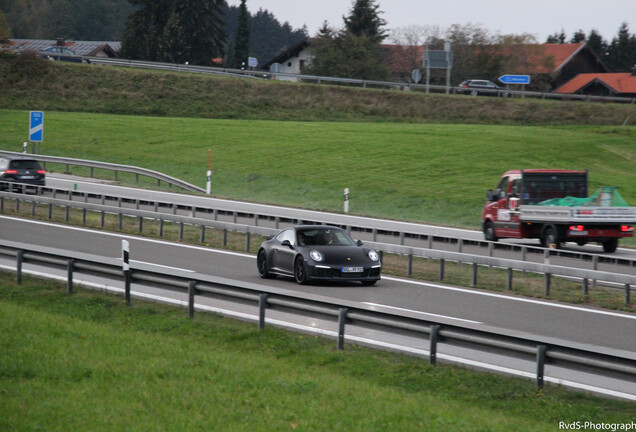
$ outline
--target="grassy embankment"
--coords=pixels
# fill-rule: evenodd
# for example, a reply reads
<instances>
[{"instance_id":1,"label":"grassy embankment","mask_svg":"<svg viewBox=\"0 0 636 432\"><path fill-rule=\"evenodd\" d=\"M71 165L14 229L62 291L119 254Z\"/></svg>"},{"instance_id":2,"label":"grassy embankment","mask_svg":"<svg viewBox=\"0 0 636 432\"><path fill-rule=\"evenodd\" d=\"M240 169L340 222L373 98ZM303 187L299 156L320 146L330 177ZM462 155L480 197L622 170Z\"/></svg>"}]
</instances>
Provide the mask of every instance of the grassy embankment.
<instances>
[{"instance_id":1,"label":"grassy embankment","mask_svg":"<svg viewBox=\"0 0 636 432\"><path fill-rule=\"evenodd\" d=\"M44 153L136 165L157 170L202 185L209 147L214 151L214 193L220 196L339 211L342 187L351 187L354 213L475 228L485 189L493 187L499 174L510 167L543 166L590 168L593 185L618 184L628 201L633 202L634 127L618 128L634 107L462 98L177 75L38 63L37 68L8 66L0 61L0 149L19 151L26 136L28 110L46 110ZM531 382L475 373L452 367L429 368L423 360L347 346L346 352L336 352L332 342L243 324L202 313L189 322L183 310L139 303L125 308L120 298L85 292L68 298L61 288L31 280L18 289L8 276L0 278L0 344L9 355L0 356L0 429L17 430L450 430L557 430L561 421L627 422L633 419L633 404L599 399L550 386L538 393ZM578 123L607 126L579 128Z\"/></svg>"},{"instance_id":2,"label":"grassy embankment","mask_svg":"<svg viewBox=\"0 0 636 432\"><path fill-rule=\"evenodd\" d=\"M146 430L185 431L276 431L293 430L318 431L559 431L559 422L627 423L633 421L634 404L599 398L550 386L538 392L532 382L441 365L432 368L422 359L347 345L344 352L337 352L334 341L289 333L269 327L260 332L254 324L234 322L211 314L198 314L190 321L184 309L134 301L130 308L117 297L82 291L68 297L64 286L28 278L22 286L15 285L14 277L0 274L0 395L0 429L19 431L123 431Z\"/></svg>"}]
</instances>

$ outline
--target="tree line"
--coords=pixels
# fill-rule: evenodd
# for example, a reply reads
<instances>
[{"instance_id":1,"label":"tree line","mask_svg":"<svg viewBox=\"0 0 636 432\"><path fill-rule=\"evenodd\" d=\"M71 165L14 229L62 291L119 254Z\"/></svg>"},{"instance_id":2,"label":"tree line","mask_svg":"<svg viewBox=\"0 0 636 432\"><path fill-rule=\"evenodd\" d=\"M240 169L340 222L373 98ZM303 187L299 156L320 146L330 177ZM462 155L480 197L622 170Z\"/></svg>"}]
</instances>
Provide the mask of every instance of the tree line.
<instances>
[{"instance_id":1,"label":"tree line","mask_svg":"<svg viewBox=\"0 0 636 432\"><path fill-rule=\"evenodd\" d=\"M294 29L287 23L281 24L271 12L261 9L253 15L247 10L247 0L241 0L240 6L229 7L225 0L0 0L0 41L9 38L55 39L59 37L78 40L122 40L122 56L129 58L208 65L219 59L228 67L244 67L248 56L257 57L262 64L308 36L306 27ZM538 44L536 38L530 34L510 35L493 34L480 26L455 24L443 30L436 26L409 26L388 31L378 0L352 0L348 15L344 16L341 28L335 28L325 21L312 40L314 56L306 71L313 74L378 80L397 79L408 81L411 69L421 68L421 52L417 48L424 45L429 49L442 49L444 41L451 42L454 56L453 81L477 76L486 78L498 76L503 70L514 70L528 58L514 48L519 45ZM624 22L613 39L607 42L595 29L586 34L581 29L568 38L563 31L555 33L547 38L546 43L586 42L612 72L629 72L634 65L636 57L636 37ZM433 80L441 80L434 72Z\"/></svg>"},{"instance_id":2,"label":"tree line","mask_svg":"<svg viewBox=\"0 0 636 432\"><path fill-rule=\"evenodd\" d=\"M295 29L288 22L280 23L271 12L261 9L252 14L245 9L244 21L248 26L248 32L242 26L239 32L239 18L241 6L228 6L225 0L159 1L145 0L0 0L0 42L9 38L26 39L52 39L110 41L122 41L129 56L139 59L167 61L187 61L193 64L211 64L214 58L222 58L225 65L238 66L250 56L257 57L262 64L308 36L306 27ZM237 33L243 38L247 37L247 52L237 61L235 51Z\"/></svg>"}]
</instances>

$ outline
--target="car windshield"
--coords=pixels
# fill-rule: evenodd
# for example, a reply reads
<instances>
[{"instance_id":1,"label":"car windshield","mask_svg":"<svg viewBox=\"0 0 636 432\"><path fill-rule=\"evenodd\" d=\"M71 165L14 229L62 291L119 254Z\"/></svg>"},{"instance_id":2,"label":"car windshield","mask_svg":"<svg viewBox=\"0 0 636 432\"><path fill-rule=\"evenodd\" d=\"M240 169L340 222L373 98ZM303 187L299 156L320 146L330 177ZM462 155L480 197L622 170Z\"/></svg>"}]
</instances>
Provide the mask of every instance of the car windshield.
<instances>
[{"instance_id":1,"label":"car windshield","mask_svg":"<svg viewBox=\"0 0 636 432\"><path fill-rule=\"evenodd\" d=\"M298 244L301 246L325 246L329 245L338 246L351 246L355 245L353 240L344 230L329 228L314 228L310 229L299 230L297 234L298 236Z\"/></svg>"},{"instance_id":2,"label":"car windshield","mask_svg":"<svg viewBox=\"0 0 636 432\"><path fill-rule=\"evenodd\" d=\"M15 169L23 170L24 169L33 169L38 170L42 168L40 166L37 160L14 160L10 162L10 168Z\"/></svg>"}]
</instances>

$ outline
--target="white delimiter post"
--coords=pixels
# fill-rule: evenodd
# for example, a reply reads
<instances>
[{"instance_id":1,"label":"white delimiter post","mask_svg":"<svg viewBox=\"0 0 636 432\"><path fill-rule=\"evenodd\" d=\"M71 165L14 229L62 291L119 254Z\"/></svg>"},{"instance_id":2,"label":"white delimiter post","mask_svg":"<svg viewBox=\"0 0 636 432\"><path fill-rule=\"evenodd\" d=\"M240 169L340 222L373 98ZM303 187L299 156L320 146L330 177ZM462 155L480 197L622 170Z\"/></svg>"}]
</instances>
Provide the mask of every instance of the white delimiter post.
<instances>
[{"instance_id":1,"label":"white delimiter post","mask_svg":"<svg viewBox=\"0 0 636 432\"><path fill-rule=\"evenodd\" d=\"M211 166L212 162L211 161L211 149L209 149L208 152L208 168L207 175L206 192L209 196L211 193L211 173L212 175Z\"/></svg>"},{"instance_id":2,"label":"white delimiter post","mask_svg":"<svg viewBox=\"0 0 636 432\"><path fill-rule=\"evenodd\" d=\"M345 188L344 191L344 212L347 213L349 212L349 188Z\"/></svg>"},{"instance_id":3,"label":"white delimiter post","mask_svg":"<svg viewBox=\"0 0 636 432\"><path fill-rule=\"evenodd\" d=\"M125 282L125 300L127 304L130 304L130 292L131 274L129 260L130 252L130 248L128 240L122 240L122 269L124 274Z\"/></svg>"}]
</instances>

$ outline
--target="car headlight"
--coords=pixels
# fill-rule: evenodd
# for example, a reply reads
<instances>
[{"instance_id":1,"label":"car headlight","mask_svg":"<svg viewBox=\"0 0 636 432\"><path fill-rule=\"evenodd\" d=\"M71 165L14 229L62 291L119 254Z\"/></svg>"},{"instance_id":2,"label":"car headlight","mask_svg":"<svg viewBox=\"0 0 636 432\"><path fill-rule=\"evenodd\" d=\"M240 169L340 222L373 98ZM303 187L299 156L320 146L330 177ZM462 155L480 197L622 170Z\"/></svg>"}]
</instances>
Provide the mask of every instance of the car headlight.
<instances>
[{"instance_id":1,"label":"car headlight","mask_svg":"<svg viewBox=\"0 0 636 432\"><path fill-rule=\"evenodd\" d=\"M316 250L312 250L310 253L310 255L311 259L317 262L319 262L323 261L324 257L320 252Z\"/></svg>"},{"instance_id":2,"label":"car headlight","mask_svg":"<svg viewBox=\"0 0 636 432\"><path fill-rule=\"evenodd\" d=\"M378 253L374 250L370 250L368 253L368 257L373 261L375 262L379 261L379 257Z\"/></svg>"}]
</instances>

